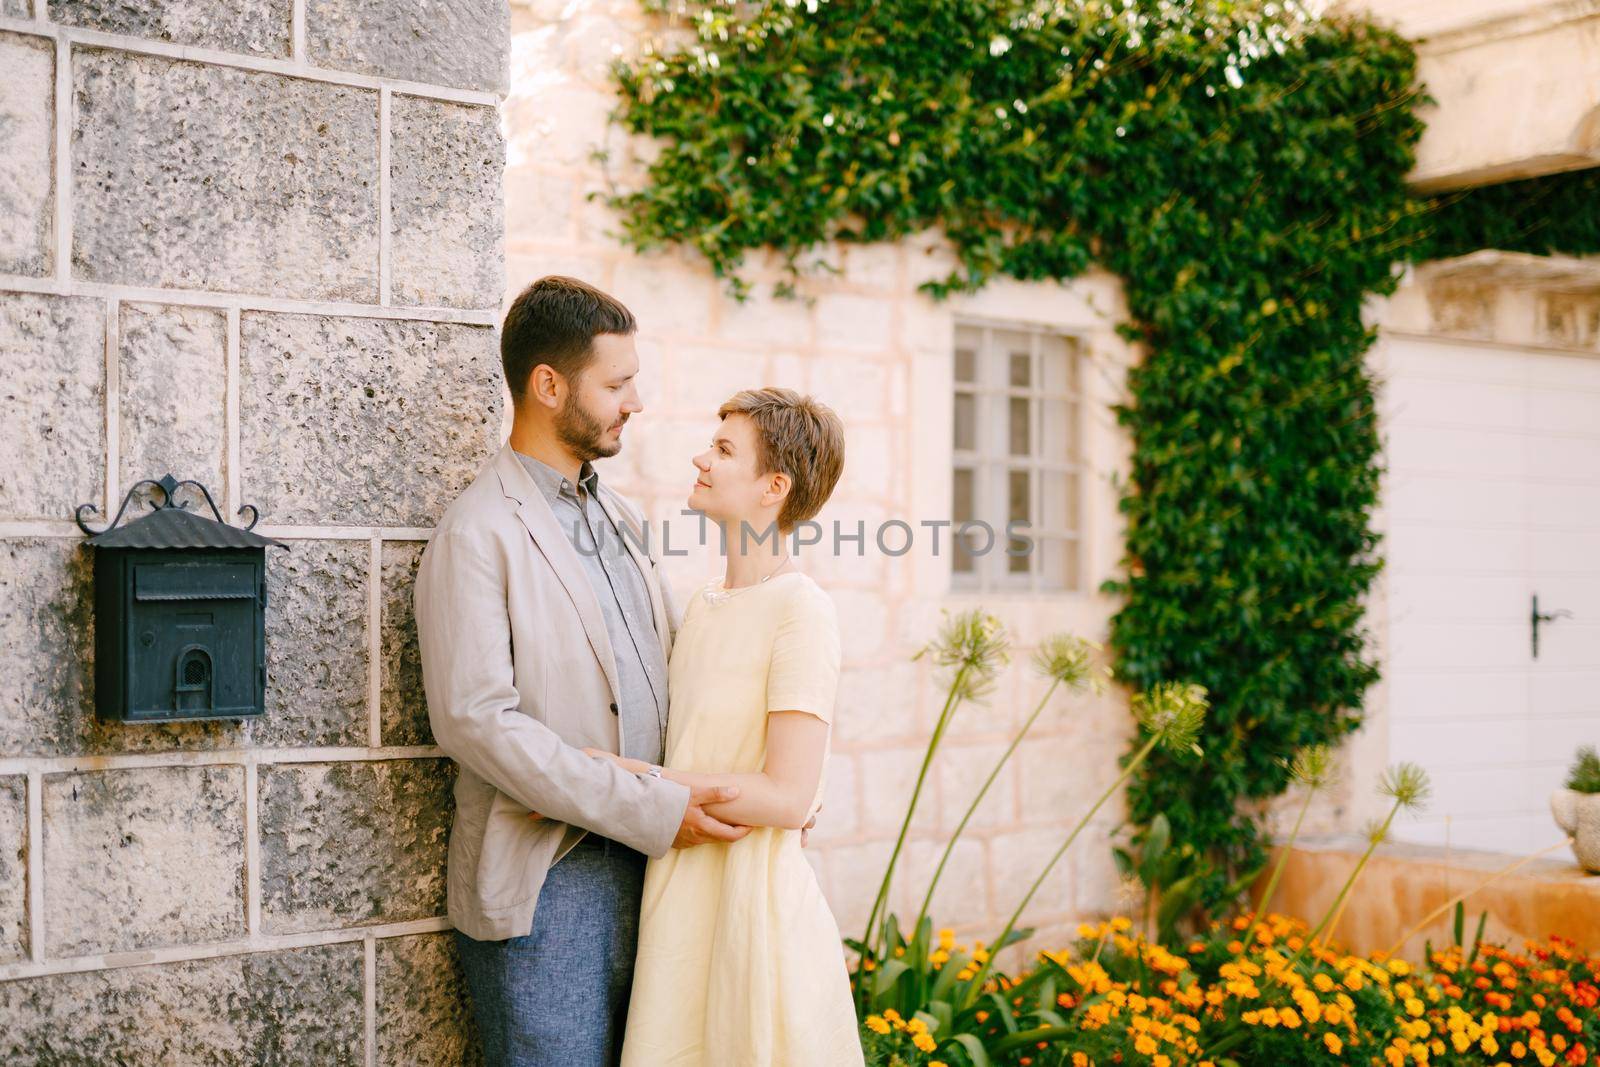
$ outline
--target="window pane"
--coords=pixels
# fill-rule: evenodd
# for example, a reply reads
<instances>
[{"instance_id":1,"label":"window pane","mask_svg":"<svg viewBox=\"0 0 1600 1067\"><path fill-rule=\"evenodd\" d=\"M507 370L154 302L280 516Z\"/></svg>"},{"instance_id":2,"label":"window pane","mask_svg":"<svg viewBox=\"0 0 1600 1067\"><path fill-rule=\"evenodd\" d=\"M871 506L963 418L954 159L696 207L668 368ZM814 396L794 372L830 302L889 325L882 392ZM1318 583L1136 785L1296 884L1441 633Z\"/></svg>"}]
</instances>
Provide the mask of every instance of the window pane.
<instances>
[{"instance_id":1,"label":"window pane","mask_svg":"<svg viewBox=\"0 0 1600 1067\"><path fill-rule=\"evenodd\" d=\"M1041 472L1041 512L1036 525L1054 531L1075 531L1079 530L1078 479L1077 475L1065 472Z\"/></svg>"},{"instance_id":2,"label":"window pane","mask_svg":"<svg viewBox=\"0 0 1600 1067\"><path fill-rule=\"evenodd\" d=\"M1010 357L1009 382L1011 386L1025 388L1032 385L1033 378L1031 357L1028 353L1013 352Z\"/></svg>"},{"instance_id":3,"label":"window pane","mask_svg":"<svg viewBox=\"0 0 1600 1067\"><path fill-rule=\"evenodd\" d=\"M957 450L970 451L976 449L977 433L977 421L976 398L971 393L957 392L954 399L953 447Z\"/></svg>"},{"instance_id":4,"label":"window pane","mask_svg":"<svg viewBox=\"0 0 1600 1067\"><path fill-rule=\"evenodd\" d=\"M957 326L954 346L955 352L955 361L954 376L957 381L972 383L977 382L977 352L981 349L982 333L980 329L969 326Z\"/></svg>"},{"instance_id":5,"label":"window pane","mask_svg":"<svg viewBox=\"0 0 1600 1067\"><path fill-rule=\"evenodd\" d=\"M1033 560L1033 553L1037 551L1038 547L1037 543L1032 543L1030 537L1020 537L1014 536L1009 539L1009 546L1007 550L1007 565L1008 573L1015 574L1026 574L1030 572Z\"/></svg>"},{"instance_id":6,"label":"window pane","mask_svg":"<svg viewBox=\"0 0 1600 1067\"><path fill-rule=\"evenodd\" d=\"M1016 520L1031 521L1030 474L1029 470L1011 470L1009 474L1009 497L1008 520Z\"/></svg>"},{"instance_id":7,"label":"window pane","mask_svg":"<svg viewBox=\"0 0 1600 1067\"><path fill-rule=\"evenodd\" d=\"M1047 462L1073 462L1077 460L1076 431L1074 420L1077 405L1067 400L1043 400L1039 402L1041 410L1041 445L1040 458Z\"/></svg>"},{"instance_id":8,"label":"window pane","mask_svg":"<svg viewBox=\"0 0 1600 1067\"><path fill-rule=\"evenodd\" d=\"M1077 364L1078 342L1076 338L1053 335L1041 335L1039 339L1039 358L1043 389L1053 392L1077 391Z\"/></svg>"},{"instance_id":9,"label":"window pane","mask_svg":"<svg viewBox=\"0 0 1600 1067\"><path fill-rule=\"evenodd\" d=\"M975 487L974 470L956 467L953 472L952 517L954 526L973 519ZM965 543L968 539L952 538L952 568L955 573L971 574L975 569L975 559Z\"/></svg>"},{"instance_id":10,"label":"window pane","mask_svg":"<svg viewBox=\"0 0 1600 1067\"><path fill-rule=\"evenodd\" d=\"M976 352L969 348L958 348L955 352L954 377L957 382L972 383L976 382Z\"/></svg>"},{"instance_id":11,"label":"window pane","mask_svg":"<svg viewBox=\"0 0 1600 1067\"><path fill-rule=\"evenodd\" d=\"M1015 397L1009 399L1009 451L1010 455L1025 456L1031 454L1030 409L1031 401L1027 398Z\"/></svg>"},{"instance_id":12,"label":"window pane","mask_svg":"<svg viewBox=\"0 0 1600 1067\"><path fill-rule=\"evenodd\" d=\"M1053 590L1074 590L1079 588L1079 545L1078 541L1049 538L1042 538L1035 541L1034 552L1038 559L1038 573L1041 588Z\"/></svg>"}]
</instances>

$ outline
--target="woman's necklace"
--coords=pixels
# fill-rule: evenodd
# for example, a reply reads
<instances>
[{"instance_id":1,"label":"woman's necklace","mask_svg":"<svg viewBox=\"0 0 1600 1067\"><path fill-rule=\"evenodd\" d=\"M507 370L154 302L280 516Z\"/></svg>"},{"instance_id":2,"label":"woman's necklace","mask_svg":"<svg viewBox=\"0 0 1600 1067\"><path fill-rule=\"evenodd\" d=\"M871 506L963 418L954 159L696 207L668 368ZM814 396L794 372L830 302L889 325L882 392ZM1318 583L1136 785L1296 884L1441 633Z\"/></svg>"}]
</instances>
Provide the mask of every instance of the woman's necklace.
<instances>
[{"instance_id":1,"label":"woman's necklace","mask_svg":"<svg viewBox=\"0 0 1600 1067\"><path fill-rule=\"evenodd\" d=\"M715 588L708 586L704 589L704 595L709 603L720 603L750 589L755 588L764 583L776 575L792 562L792 556L786 556L784 562L767 575L750 585L732 588Z\"/></svg>"}]
</instances>

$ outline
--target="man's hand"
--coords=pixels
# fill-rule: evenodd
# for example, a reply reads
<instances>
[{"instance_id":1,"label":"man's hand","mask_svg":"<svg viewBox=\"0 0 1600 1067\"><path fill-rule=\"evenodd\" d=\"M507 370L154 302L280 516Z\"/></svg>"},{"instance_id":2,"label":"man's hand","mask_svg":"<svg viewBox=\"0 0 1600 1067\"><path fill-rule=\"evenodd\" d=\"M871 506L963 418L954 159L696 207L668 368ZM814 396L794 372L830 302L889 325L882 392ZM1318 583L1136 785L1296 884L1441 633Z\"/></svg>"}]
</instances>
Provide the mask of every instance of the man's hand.
<instances>
[{"instance_id":1,"label":"man's hand","mask_svg":"<svg viewBox=\"0 0 1600 1067\"><path fill-rule=\"evenodd\" d=\"M816 822L816 814L819 813L823 805L820 802L811 816L801 829L800 834L802 848L806 848L808 841L808 836L810 829L814 827Z\"/></svg>"},{"instance_id":2,"label":"man's hand","mask_svg":"<svg viewBox=\"0 0 1600 1067\"><path fill-rule=\"evenodd\" d=\"M726 824L703 811L705 806L735 800L739 794L738 787L724 786L720 787L693 789L680 826L673 844L673 848L686 848L711 842L730 843L740 840L750 832L751 827Z\"/></svg>"}]
</instances>

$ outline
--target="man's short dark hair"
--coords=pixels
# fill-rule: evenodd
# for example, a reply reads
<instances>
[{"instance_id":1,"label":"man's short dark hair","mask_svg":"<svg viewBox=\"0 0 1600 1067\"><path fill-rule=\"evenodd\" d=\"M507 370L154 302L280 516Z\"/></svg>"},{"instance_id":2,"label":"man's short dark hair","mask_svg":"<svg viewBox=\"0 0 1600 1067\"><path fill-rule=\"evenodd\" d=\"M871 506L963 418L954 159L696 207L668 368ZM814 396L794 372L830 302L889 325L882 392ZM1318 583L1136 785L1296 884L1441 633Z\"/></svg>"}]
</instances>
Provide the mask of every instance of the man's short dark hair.
<instances>
[{"instance_id":1,"label":"man's short dark hair","mask_svg":"<svg viewBox=\"0 0 1600 1067\"><path fill-rule=\"evenodd\" d=\"M574 384L593 357L593 338L601 333L631 335L638 328L633 314L619 301L591 285L571 277L552 275L537 279L519 294L505 316L501 338L502 367L513 398L521 401L534 368L544 363Z\"/></svg>"}]
</instances>

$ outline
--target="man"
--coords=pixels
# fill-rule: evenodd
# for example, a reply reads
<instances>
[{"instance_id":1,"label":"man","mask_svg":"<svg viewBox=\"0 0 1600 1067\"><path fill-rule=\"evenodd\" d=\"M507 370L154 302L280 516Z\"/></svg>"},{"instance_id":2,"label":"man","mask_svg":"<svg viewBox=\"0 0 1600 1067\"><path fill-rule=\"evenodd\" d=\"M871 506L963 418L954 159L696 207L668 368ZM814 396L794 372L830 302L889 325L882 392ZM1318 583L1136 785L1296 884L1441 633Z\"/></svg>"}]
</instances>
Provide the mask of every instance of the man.
<instances>
[{"instance_id":1,"label":"man","mask_svg":"<svg viewBox=\"0 0 1600 1067\"><path fill-rule=\"evenodd\" d=\"M689 789L659 777L667 717L666 666L677 621L636 510L599 480L590 461L618 453L625 422L639 410L634 317L618 301L579 280L551 275L532 284L513 303L502 326L502 360L515 411L510 440L444 514L420 563L415 605L430 723L438 745L459 764L448 856L448 908L488 1062L533 1067L605 1067L618 1057L632 973L645 862L675 847L740 840L750 829L723 824L702 809L737 797L737 789ZM651 773L633 775L586 747L644 760Z\"/></svg>"}]
</instances>

